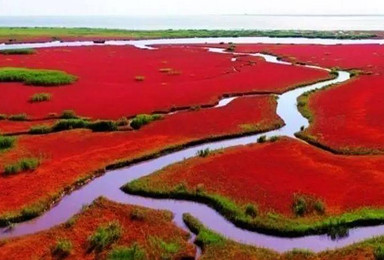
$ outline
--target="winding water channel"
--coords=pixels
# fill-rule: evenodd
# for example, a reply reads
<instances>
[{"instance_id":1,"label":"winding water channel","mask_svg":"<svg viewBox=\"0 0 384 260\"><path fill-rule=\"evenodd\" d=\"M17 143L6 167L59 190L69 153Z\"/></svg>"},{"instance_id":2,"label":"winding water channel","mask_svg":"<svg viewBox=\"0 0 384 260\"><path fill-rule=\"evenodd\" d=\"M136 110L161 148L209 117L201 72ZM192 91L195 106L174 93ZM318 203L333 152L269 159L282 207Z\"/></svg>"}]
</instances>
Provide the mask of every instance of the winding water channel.
<instances>
[{"instance_id":1,"label":"winding water channel","mask_svg":"<svg viewBox=\"0 0 384 260\"><path fill-rule=\"evenodd\" d=\"M67 195L55 206L36 219L18 224L12 230L0 229L0 238L7 238L30 234L47 229L64 222L80 211L83 205L92 203L92 201L101 196L117 202L142 206L154 209L163 209L173 212L176 225L189 231L183 222L182 217L183 213L190 213L210 229L228 238L238 242L283 252L297 248L308 249L317 252L329 249L338 248L379 235L384 235L384 225L371 227L362 227L350 229L348 237L332 241L327 235L316 235L293 238L285 238L262 234L238 228L214 210L206 205L194 202L170 199L156 199L126 194L119 189L122 185L141 177L146 176L171 164L178 162L196 155L197 151L208 148L212 150L254 143L260 135L273 136L289 136L295 138L294 135L302 126L307 127L309 122L297 111L296 98L307 91L346 81L351 77L347 71L338 71L337 78L330 80L304 86L279 95L277 109L277 113L284 121L286 125L280 129L260 134L208 143L188 148L124 168L110 171ZM285 43L350 44L383 44L384 40L331 40L292 38L290 42L289 38L204 38L200 39L182 39L139 41L109 41L105 44L116 45L133 45L140 48L153 49L147 45L159 44L200 43L208 42L215 43L223 41L254 43ZM8 48L78 46L83 45L87 46L96 45L92 42L74 42L70 43L55 42L51 43L7 45L0 45L0 49ZM246 55L263 57L267 62L277 63L283 66L293 66L289 62L279 61L275 56L258 53L251 54L243 53ZM223 98L216 107L226 106L237 97ZM210 52L223 53L223 49L210 48ZM311 66L307 66L316 69L328 70L330 69Z\"/></svg>"}]
</instances>

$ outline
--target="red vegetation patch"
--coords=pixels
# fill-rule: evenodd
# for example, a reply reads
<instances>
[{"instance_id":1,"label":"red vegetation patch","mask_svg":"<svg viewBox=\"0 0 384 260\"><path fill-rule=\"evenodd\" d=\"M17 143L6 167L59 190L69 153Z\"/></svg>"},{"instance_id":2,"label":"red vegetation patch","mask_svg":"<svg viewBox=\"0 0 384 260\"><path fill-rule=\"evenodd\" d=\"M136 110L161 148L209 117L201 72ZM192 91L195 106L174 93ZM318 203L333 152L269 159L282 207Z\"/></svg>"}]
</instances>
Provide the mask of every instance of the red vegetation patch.
<instances>
[{"instance_id":1,"label":"red vegetation patch","mask_svg":"<svg viewBox=\"0 0 384 260\"><path fill-rule=\"evenodd\" d=\"M292 44L288 45L256 44L237 44L236 51L239 52L265 52L272 53L281 57L286 60L302 62L309 64L330 68L335 67L339 67L345 69L362 69L365 71L380 72L384 72L384 63L382 62L384 55L384 46L375 44L349 45L298 45Z\"/></svg>"},{"instance_id":2,"label":"red vegetation patch","mask_svg":"<svg viewBox=\"0 0 384 260\"><path fill-rule=\"evenodd\" d=\"M138 207L113 203L104 199L98 199L87 209L78 215L74 217L70 224L64 224L36 234L9 240L0 246L0 258L4 260L19 259L60 259L51 252L59 239L66 239L72 243L72 249L70 254L67 259L104 259L111 249L110 246L96 256L94 251L89 252L88 237L95 232L97 228L113 221L118 221L122 229L122 235L112 246L112 248L120 246L129 247L136 244L146 252L147 259L157 259L162 253L153 241L157 240L161 240L167 243L176 243L179 247L178 251L168 259L180 259L183 257L194 257L195 253L195 248L193 244L188 243L189 234L175 226L172 221L172 216L170 212L154 210ZM132 217L132 216L140 215L140 219Z\"/></svg>"},{"instance_id":3,"label":"red vegetation patch","mask_svg":"<svg viewBox=\"0 0 384 260\"><path fill-rule=\"evenodd\" d=\"M103 168L107 165L119 160L130 160L149 154L156 153L165 148L174 145L182 145L192 141L211 138L216 136L235 135L240 135L245 133L273 129L283 124L282 120L275 114L276 102L272 96L240 97L224 107L176 113L154 122L136 131L100 133L93 133L87 130L75 130L36 136L23 136L17 137L17 146L0 157L0 170L6 164L24 156L33 156L42 157L42 163L37 170L31 173L21 173L8 177L0 177L0 214L13 210L18 210L27 205L45 199L71 185L80 178L91 175L95 171Z\"/></svg>"},{"instance_id":4,"label":"red vegetation patch","mask_svg":"<svg viewBox=\"0 0 384 260\"><path fill-rule=\"evenodd\" d=\"M308 107L313 113L314 119L310 127L303 132L304 135L315 139L315 141L340 152L349 153L384 152L384 104L383 100L384 92L384 77L380 76L362 76L349 83L327 89L310 95Z\"/></svg>"},{"instance_id":5,"label":"red vegetation patch","mask_svg":"<svg viewBox=\"0 0 384 260\"><path fill-rule=\"evenodd\" d=\"M252 45L239 44L236 50L240 52L270 52L281 56L285 59L328 67L340 67L344 69L357 69L368 75L359 75L357 79L352 80L337 87L332 87L326 90L310 95L309 102L309 109L313 114L313 121L310 127L303 134L315 141L336 151L346 153L384 152L384 103L382 99L384 92L384 65L383 61L384 55L384 46L372 44L362 45L267 45L258 44Z\"/></svg>"},{"instance_id":6,"label":"red vegetation patch","mask_svg":"<svg viewBox=\"0 0 384 260\"><path fill-rule=\"evenodd\" d=\"M278 141L237 147L213 154L205 158L197 157L171 166L153 175L143 178L147 186L146 190L172 190L176 185L184 183L188 189L195 190L198 186L203 188L209 194L219 194L232 199L239 203L257 203L262 211L274 211L288 215L292 214L293 197L296 192L322 199L326 204L327 213L339 214L349 210L364 207L383 207L384 203L381 199L384 195L382 187L384 183L384 178L381 173L384 168L384 158L376 156L351 156L335 155L290 138L283 138Z\"/></svg>"},{"instance_id":7,"label":"red vegetation patch","mask_svg":"<svg viewBox=\"0 0 384 260\"><path fill-rule=\"evenodd\" d=\"M54 121L55 120L50 120L30 121L16 121L4 120L0 120L0 134L19 133L25 133L29 131L32 126L45 125L49 126L53 125Z\"/></svg>"},{"instance_id":8,"label":"red vegetation patch","mask_svg":"<svg viewBox=\"0 0 384 260\"><path fill-rule=\"evenodd\" d=\"M123 116L131 116L141 113L151 113L155 111L167 111L174 107L182 107L216 103L219 97L225 94L249 92L273 92L280 93L301 84L325 79L329 77L328 73L320 70L291 66L285 66L267 63L261 59L249 58L245 57L235 62L231 61L232 55L226 55L208 52L205 48L186 46L177 46L163 47L157 50L143 50L130 46L95 46L91 47L59 48L40 49L36 55L22 55L0 60L0 67L6 66L61 70L77 76L79 80L73 85L50 88L26 86L18 83L4 83L0 84L2 96L7 97L0 105L0 112L6 114L14 114L25 113L32 117L45 117L50 113L60 113L66 109L75 110L79 115L102 119L116 119ZM55 97L49 102L34 104L27 102L32 94L41 92L50 93ZM139 75L143 80L135 80Z\"/></svg>"}]
</instances>

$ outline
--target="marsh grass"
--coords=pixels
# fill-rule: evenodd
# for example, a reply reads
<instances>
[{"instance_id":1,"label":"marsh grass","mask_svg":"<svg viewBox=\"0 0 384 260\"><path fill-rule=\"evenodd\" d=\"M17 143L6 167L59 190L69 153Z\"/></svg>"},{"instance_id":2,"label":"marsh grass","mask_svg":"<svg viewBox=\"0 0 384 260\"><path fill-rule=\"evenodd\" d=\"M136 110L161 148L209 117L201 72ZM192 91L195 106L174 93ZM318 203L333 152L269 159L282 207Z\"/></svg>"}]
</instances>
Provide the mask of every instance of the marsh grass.
<instances>
[{"instance_id":1,"label":"marsh grass","mask_svg":"<svg viewBox=\"0 0 384 260\"><path fill-rule=\"evenodd\" d=\"M24 113L20 114L11 115L7 118L12 121L26 121L27 119L27 115Z\"/></svg>"},{"instance_id":2,"label":"marsh grass","mask_svg":"<svg viewBox=\"0 0 384 260\"><path fill-rule=\"evenodd\" d=\"M294 194L294 197L292 207L293 213L298 217L303 217L304 215L316 213L320 215L326 214L325 213L325 206L324 202L319 199L313 198L312 196L301 194Z\"/></svg>"},{"instance_id":3,"label":"marsh grass","mask_svg":"<svg viewBox=\"0 0 384 260\"><path fill-rule=\"evenodd\" d=\"M95 132L115 131L118 130L118 123L108 120L100 120L92 122L87 122L86 124L86 128L90 129Z\"/></svg>"},{"instance_id":4,"label":"marsh grass","mask_svg":"<svg viewBox=\"0 0 384 260\"><path fill-rule=\"evenodd\" d=\"M100 252L118 240L121 236L123 232L122 228L119 222L117 221L112 221L114 222L110 222L105 225L101 226L99 226L95 232L88 237L89 247L90 251L94 250Z\"/></svg>"},{"instance_id":5,"label":"marsh grass","mask_svg":"<svg viewBox=\"0 0 384 260\"><path fill-rule=\"evenodd\" d=\"M51 252L52 250L52 255L56 256L60 258L64 258L70 255L72 251L73 246L71 241L67 239L58 239L55 245L55 246L52 247Z\"/></svg>"},{"instance_id":6,"label":"marsh grass","mask_svg":"<svg viewBox=\"0 0 384 260\"><path fill-rule=\"evenodd\" d=\"M88 124L88 122L82 119L59 119L52 127L52 132L55 132L67 130L82 128L86 128Z\"/></svg>"},{"instance_id":7,"label":"marsh grass","mask_svg":"<svg viewBox=\"0 0 384 260\"><path fill-rule=\"evenodd\" d=\"M75 114L77 113L73 110L64 110L60 116L60 118L65 119L76 119L79 117Z\"/></svg>"},{"instance_id":8,"label":"marsh grass","mask_svg":"<svg viewBox=\"0 0 384 260\"><path fill-rule=\"evenodd\" d=\"M37 50L28 48L24 48L22 49L12 49L4 50L0 50L0 54L7 55L28 55L35 54Z\"/></svg>"},{"instance_id":9,"label":"marsh grass","mask_svg":"<svg viewBox=\"0 0 384 260\"><path fill-rule=\"evenodd\" d=\"M35 125L37 126L33 126L29 129L29 133L31 134L38 135L43 134L47 134L51 132L51 127L47 125Z\"/></svg>"},{"instance_id":10,"label":"marsh grass","mask_svg":"<svg viewBox=\"0 0 384 260\"><path fill-rule=\"evenodd\" d=\"M170 242L165 241L162 239L158 237L149 237L149 240L151 244L155 249L156 247L156 251L160 253L162 259L172 259L172 256L176 254L180 249L180 244L176 242L168 241Z\"/></svg>"},{"instance_id":11,"label":"marsh grass","mask_svg":"<svg viewBox=\"0 0 384 260\"><path fill-rule=\"evenodd\" d=\"M28 158L22 158L20 159L16 162L11 164L5 165L4 170L4 175L9 176L7 175L12 175L21 172L30 171L34 170L40 165L40 161L38 158L30 157Z\"/></svg>"},{"instance_id":12,"label":"marsh grass","mask_svg":"<svg viewBox=\"0 0 384 260\"><path fill-rule=\"evenodd\" d=\"M196 154L196 155L203 158L207 157L211 152L212 151L208 148L205 149L201 150L198 150Z\"/></svg>"},{"instance_id":13,"label":"marsh grass","mask_svg":"<svg viewBox=\"0 0 384 260\"><path fill-rule=\"evenodd\" d=\"M108 255L107 260L146 260L146 254L144 250L136 244L135 244L130 247L119 247L112 249Z\"/></svg>"},{"instance_id":14,"label":"marsh grass","mask_svg":"<svg viewBox=\"0 0 384 260\"><path fill-rule=\"evenodd\" d=\"M47 93L39 93L32 95L29 101L32 103L37 103L41 102L48 101L51 99L51 94Z\"/></svg>"},{"instance_id":15,"label":"marsh grass","mask_svg":"<svg viewBox=\"0 0 384 260\"><path fill-rule=\"evenodd\" d=\"M381 245L377 246L374 250L374 256L375 260L384 260L384 245Z\"/></svg>"},{"instance_id":16,"label":"marsh grass","mask_svg":"<svg viewBox=\"0 0 384 260\"><path fill-rule=\"evenodd\" d=\"M74 76L61 71L51 70L39 70L35 69L19 68L6 67L4 68L0 68L0 82L21 82L27 85L40 86L55 86L71 84L78 79Z\"/></svg>"},{"instance_id":17,"label":"marsh grass","mask_svg":"<svg viewBox=\"0 0 384 260\"><path fill-rule=\"evenodd\" d=\"M140 114L138 115L132 119L130 125L133 129L137 130L141 128L143 126L148 124L153 121L161 119L162 117L161 115L155 114L151 115L147 114Z\"/></svg>"},{"instance_id":18,"label":"marsh grass","mask_svg":"<svg viewBox=\"0 0 384 260\"><path fill-rule=\"evenodd\" d=\"M16 139L14 138L16 137L6 136L1 136L0 134L0 151L3 150L5 150L13 147L14 144Z\"/></svg>"}]
</instances>

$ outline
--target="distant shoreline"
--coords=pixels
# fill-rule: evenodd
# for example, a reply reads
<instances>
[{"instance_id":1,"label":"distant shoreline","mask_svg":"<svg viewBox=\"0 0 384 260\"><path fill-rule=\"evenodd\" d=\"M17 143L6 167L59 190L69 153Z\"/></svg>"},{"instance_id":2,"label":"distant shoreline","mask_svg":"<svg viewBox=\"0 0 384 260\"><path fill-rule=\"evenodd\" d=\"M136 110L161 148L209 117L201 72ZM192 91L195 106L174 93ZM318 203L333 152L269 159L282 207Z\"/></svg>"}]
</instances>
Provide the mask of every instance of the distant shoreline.
<instances>
[{"instance_id":1,"label":"distant shoreline","mask_svg":"<svg viewBox=\"0 0 384 260\"><path fill-rule=\"evenodd\" d=\"M201 38L214 37L274 37L285 38L289 37L300 38L341 39L380 39L384 38L384 32L376 31L326 31L304 30L135 30L113 29L83 28L38 27L31 28L27 27L0 27L0 43L12 44L19 43L48 42L46 41L68 41L87 40L92 41L115 40L150 39L171 38L193 38L197 37Z\"/></svg>"}]
</instances>

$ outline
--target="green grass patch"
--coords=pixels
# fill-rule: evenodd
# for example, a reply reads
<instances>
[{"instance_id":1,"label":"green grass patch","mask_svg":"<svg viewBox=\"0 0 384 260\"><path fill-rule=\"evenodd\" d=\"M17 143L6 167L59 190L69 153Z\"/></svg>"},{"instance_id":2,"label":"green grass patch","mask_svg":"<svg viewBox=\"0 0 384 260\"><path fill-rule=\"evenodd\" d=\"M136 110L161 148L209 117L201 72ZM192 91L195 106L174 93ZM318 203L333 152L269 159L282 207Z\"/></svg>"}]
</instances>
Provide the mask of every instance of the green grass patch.
<instances>
[{"instance_id":1,"label":"green grass patch","mask_svg":"<svg viewBox=\"0 0 384 260\"><path fill-rule=\"evenodd\" d=\"M148 124L153 121L161 119L162 117L161 115L153 114L155 115L144 114L140 114L133 118L130 124L131 127L136 130L140 129L143 126Z\"/></svg>"},{"instance_id":2,"label":"green grass patch","mask_svg":"<svg viewBox=\"0 0 384 260\"><path fill-rule=\"evenodd\" d=\"M71 84L78 79L74 76L61 71L53 70L40 70L36 69L18 68L6 67L4 68L0 68L0 82L21 82L27 85L40 86L55 86Z\"/></svg>"},{"instance_id":3,"label":"green grass patch","mask_svg":"<svg viewBox=\"0 0 384 260\"><path fill-rule=\"evenodd\" d=\"M2 27L0 30L0 37L6 39L10 42L21 39L26 39L32 37L50 37L56 41L62 37L88 37L92 38L103 37L109 37L113 38L118 37L122 37L139 39L158 38L183 38L206 37L295 37L318 38L357 39L366 39L376 37L375 32L338 31L296 30L207 30L203 29L159 30L135 30L113 29L91 28L64 28L42 27L29 28L27 27Z\"/></svg>"},{"instance_id":4,"label":"green grass patch","mask_svg":"<svg viewBox=\"0 0 384 260\"><path fill-rule=\"evenodd\" d=\"M178 252L180 249L180 244L176 242L168 242L158 237L149 237L149 240L151 244L156 250L160 255L161 253L161 259L172 259L172 255L173 256L178 253Z\"/></svg>"},{"instance_id":5,"label":"green grass patch","mask_svg":"<svg viewBox=\"0 0 384 260\"><path fill-rule=\"evenodd\" d=\"M130 247L119 247L112 249L110 253L108 255L107 260L147 260L145 251L136 244L135 244Z\"/></svg>"},{"instance_id":6,"label":"green grass patch","mask_svg":"<svg viewBox=\"0 0 384 260\"><path fill-rule=\"evenodd\" d=\"M13 147L16 140L15 137L7 136L1 136L0 134L0 151L3 150L5 150Z\"/></svg>"},{"instance_id":7,"label":"green grass patch","mask_svg":"<svg viewBox=\"0 0 384 260\"><path fill-rule=\"evenodd\" d=\"M5 165L4 170L4 174L7 175L12 175L20 172L29 171L35 170L39 165L40 164L40 160L37 158L32 157L28 158L23 158L19 159L16 163Z\"/></svg>"},{"instance_id":8,"label":"green grass patch","mask_svg":"<svg viewBox=\"0 0 384 260\"><path fill-rule=\"evenodd\" d=\"M51 94L49 93L38 93L33 95L32 95L30 99L30 102L33 103L37 103L41 102L48 101L51 99Z\"/></svg>"},{"instance_id":9,"label":"green grass patch","mask_svg":"<svg viewBox=\"0 0 384 260\"><path fill-rule=\"evenodd\" d=\"M52 132L56 132L60 131L76 129L81 128L87 128L88 122L88 121L81 119L60 119L54 124L52 128Z\"/></svg>"},{"instance_id":10,"label":"green grass patch","mask_svg":"<svg viewBox=\"0 0 384 260\"><path fill-rule=\"evenodd\" d=\"M65 110L61 113L60 118L65 119L76 119L79 117L75 114L77 113L73 110Z\"/></svg>"},{"instance_id":11,"label":"green grass patch","mask_svg":"<svg viewBox=\"0 0 384 260\"><path fill-rule=\"evenodd\" d=\"M366 208L358 209L341 214L331 216L327 215L324 203L320 200L306 195L298 195L294 198L292 207L297 213L297 217L284 216L273 212L259 212L256 204L254 210L250 204L241 204L219 194L208 193L204 190L192 189L187 189L186 185L181 183L173 187L168 187L165 185L158 185L150 183L152 175L131 182L123 186L122 190L128 193L145 196L159 198L167 198L196 201L207 205L213 208L238 227L273 235L288 237L294 237L315 234L327 234L333 238L342 237L348 234L348 229L355 226L380 224L384 223L384 209ZM153 174L161 174L164 170Z\"/></svg>"},{"instance_id":12,"label":"green grass patch","mask_svg":"<svg viewBox=\"0 0 384 260\"><path fill-rule=\"evenodd\" d=\"M52 130L50 126L46 125L35 125L37 126L33 126L29 129L29 133L35 135L47 134L51 132L51 130Z\"/></svg>"},{"instance_id":13,"label":"green grass patch","mask_svg":"<svg viewBox=\"0 0 384 260\"><path fill-rule=\"evenodd\" d=\"M52 247L52 255L57 257L60 258L64 258L70 255L72 251L73 246L71 241L67 239L58 239L54 247Z\"/></svg>"},{"instance_id":14,"label":"green grass patch","mask_svg":"<svg viewBox=\"0 0 384 260\"><path fill-rule=\"evenodd\" d=\"M120 238L123 232L122 228L119 222L115 221L113 221L97 228L97 229L93 234L88 237L89 247L91 251L94 250L99 252L110 246Z\"/></svg>"},{"instance_id":15,"label":"green grass patch","mask_svg":"<svg viewBox=\"0 0 384 260\"><path fill-rule=\"evenodd\" d=\"M21 114L11 115L7 118L10 120L13 121L26 121L27 119L27 115L24 113Z\"/></svg>"},{"instance_id":16,"label":"green grass patch","mask_svg":"<svg viewBox=\"0 0 384 260\"><path fill-rule=\"evenodd\" d=\"M22 49L12 49L4 50L0 50L0 54L7 55L28 55L35 54L37 50L28 48L24 48Z\"/></svg>"}]
</instances>

